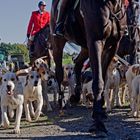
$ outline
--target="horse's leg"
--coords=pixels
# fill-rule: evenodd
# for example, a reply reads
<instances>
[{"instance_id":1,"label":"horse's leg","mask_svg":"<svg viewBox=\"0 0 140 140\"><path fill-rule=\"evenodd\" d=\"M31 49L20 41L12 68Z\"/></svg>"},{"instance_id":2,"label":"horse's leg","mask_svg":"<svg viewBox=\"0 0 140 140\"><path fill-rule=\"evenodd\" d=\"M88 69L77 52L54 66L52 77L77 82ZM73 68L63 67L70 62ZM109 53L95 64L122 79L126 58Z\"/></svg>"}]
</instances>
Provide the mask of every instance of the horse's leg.
<instances>
[{"instance_id":1,"label":"horse's leg","mask_svg":"<svg viewBox=\"0 0 140 140\"><path fill-rule=\"evenodd\" d=\"M135 64L136 60L136 53L134 52L132 53L131 53L129 57L130 57L129 61L130 65L131 65Z\"/></svg>"},{"instance_id":2,"label":"horse's leg","mask_svg":"<svg viewBox=\"0 0 140 140\"><path fill-rule=\"evenodd\" d=\"M88 59L88 49L84 48L82 48L80 53L74 62L75 62L75 69L74 67L76 77L76 81L75 94L75 101L77 104L80 100L81 90L81 71L83 67L83 63Z\"/></svg>"},{"instance_id":3,"label":"horse's leg","mask_svg":"<svg viewBox=\"0 0 140 140\"><path fill-rule=\"evenodd\" d=\"M103 45L102 41L94 41L90 36L88 42L89 51L90 63L92 71L93 78L93 82L92 87L94 95L93 108L93 114L92 116L94 120L94 124L92 126L89 130L89 132L103 132L107 133L107 131L103 122L102 119L104 119L104 112L103 105L102 100L103 102L103 96L102 96L104 88L104 83L102 75L102 67L101 60Z\"/></svg>"},{"instance_id":4,"label":"horse's leg","mask_svg":"<svg viewBox=\"0 0 140 140\"><path fill-rule=\"evenodd\" d=\"M59 100L60 110L62 110L64 106L63 102L64 96L64 94L61 90L61 83L63 80L63 71L62 64L63 50L64 46L66 42L67 41L56 37L54 41L55 41L55 44L53 46L53 53L54 61L56 66L55 71L56 69L56 78L58 83L59 89Z\"/></svg>"}]
</instances>

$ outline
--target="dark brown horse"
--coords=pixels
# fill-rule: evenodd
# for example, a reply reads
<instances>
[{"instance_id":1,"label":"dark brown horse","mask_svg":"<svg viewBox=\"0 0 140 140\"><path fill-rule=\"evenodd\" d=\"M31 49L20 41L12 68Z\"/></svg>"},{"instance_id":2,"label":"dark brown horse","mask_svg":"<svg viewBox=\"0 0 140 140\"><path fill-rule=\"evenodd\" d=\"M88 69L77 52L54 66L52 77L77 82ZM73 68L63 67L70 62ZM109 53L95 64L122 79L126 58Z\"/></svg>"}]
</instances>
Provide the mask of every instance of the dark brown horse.
<instances>
[{"instance_id":1,"label":"dark brown horse","mask_svg":"<svg viewBox=\"0 0 140 140\"><path fill-rule=\"evenodd\" d=\"M136 53L138 48L136 47L138 47L138 43L140 40L140 35L139 37L140 31L140 30L138 26L139 12L140 8L139 10L139 3L134 0L133 0L129 5L126 11L127 15L127 21L128 29L128 33L122 37L121 41L120 39L120 43L119 47L118 52L117 52L120 57L124 57L125 55L129 55L130 59L129 57L129 62L130 64L134 64L135 62Z\"/></svg>"},{"instance_id":2,"label":"dark brown horse","mask_svg":"<svg viewBox=\"0 0 140 140\"><path fill-rule=\"evenodd\" d=\"M80 87L81 85L80 80L82 65L85 60L89 57L92 70L93 80L94 103L93 108L93 117L95 121L95 126L94 124L95 129L90 130L101 131L107 132L101 119L104 117L104 112L103 107L104 101L103 94L107 68L116 52L117 45L121 37L123 26L126 25L125 14L124 7L121 0L105 0L107 1L99 0L81 0L78 6L74 10L71 5L70 11L65 22L65 37L61 38L56 36L52 36L53 48L53 52L54 60L56 64L56 76L60 87L61 83L63 79L62 58L63 50L64 46L67 41L71 41L77 44L82 46L81 51L79 55L75 61L76 65L75 64L76 82L76 93L75 97L79 102L80 96ZM57 14L57 7L59 0L53 0L51 14L51 34L54 33ZM60 89L59 96L60 104L62 108L62 101L64 96Z\"/></svg>"},{"instance_id":3,"label":"dark brown horse","mask_svg":"<svg viewBox=\"0 0 140 140\"><path fill-rule=\"evenodd\" d=\"M34 54L32 58L30 58L30 61L32 65L33 63L33 62L37 59L41 57L46 56L48 57L48 61L50 61L49 51L48 50L49 46L48 46L49 44L47 42L48 39L50 34L50 27L47 25L36 34L33 42L33 46L30 47L34 47Z\"/></svg>"}]
</instances>

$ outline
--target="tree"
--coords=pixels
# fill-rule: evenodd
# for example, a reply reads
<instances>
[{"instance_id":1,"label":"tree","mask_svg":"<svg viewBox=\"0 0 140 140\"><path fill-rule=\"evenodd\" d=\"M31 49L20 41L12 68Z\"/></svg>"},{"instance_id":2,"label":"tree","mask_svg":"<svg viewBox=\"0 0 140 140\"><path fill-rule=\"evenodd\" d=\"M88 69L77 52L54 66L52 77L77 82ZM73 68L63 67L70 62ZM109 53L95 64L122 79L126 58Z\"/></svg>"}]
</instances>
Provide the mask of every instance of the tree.
<instances>
[{"instance_id":1,"label":"tree","mask_svg":"<svg viewBox=\"0 0 140 140\"><path fill-rule=\"evenodd\" d=\"M0 48L1 49L5 50L8 54L19 53L23 54L24 56L25 62L29 62L28 51L25 45L23 44L14 43L16 44L7 43L9 44L5 43L1 43Z\"/></svg>"}]
</instances>

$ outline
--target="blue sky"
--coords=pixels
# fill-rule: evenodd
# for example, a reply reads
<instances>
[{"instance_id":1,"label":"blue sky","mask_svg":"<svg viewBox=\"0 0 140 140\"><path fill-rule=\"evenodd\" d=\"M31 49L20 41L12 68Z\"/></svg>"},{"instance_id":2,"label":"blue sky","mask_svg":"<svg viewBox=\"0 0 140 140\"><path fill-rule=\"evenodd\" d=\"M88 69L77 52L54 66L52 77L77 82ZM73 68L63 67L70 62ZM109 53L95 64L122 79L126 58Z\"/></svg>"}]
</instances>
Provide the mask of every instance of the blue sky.
<instances>
[{"instance_id":1,"label":"blue sky","mask_svg":"<svg viewBox=\"0 0 140 140\"><path fill-rule=\"evenodd\" d=\"M25 41L26 37L27 26L29 21L30 15L31 17L31 12L38 9L38 4L39 0L0 0L0 37L2 42L10 43L8 42L15 43L22 43ZM52 0L45 0L47 4L47 10L50 11L51 5Z\"/></svg>"},{"instance_id":2,"label":"blue sky","mask_svg":"<svg viewBox=\"0 0 140 140\"><path fill-rule=\"evenodd\" d=\"M27 26L32 12L33 11L38 9L38 4L39 0L0 0L0 34L1 42L3 42L10 43L8 42L15 43L22 43L25 41L26 37ZM45 0L47 4L47 5L46 9L50 11L51 5L51 0Z\"/></svg>"}]
</instances>

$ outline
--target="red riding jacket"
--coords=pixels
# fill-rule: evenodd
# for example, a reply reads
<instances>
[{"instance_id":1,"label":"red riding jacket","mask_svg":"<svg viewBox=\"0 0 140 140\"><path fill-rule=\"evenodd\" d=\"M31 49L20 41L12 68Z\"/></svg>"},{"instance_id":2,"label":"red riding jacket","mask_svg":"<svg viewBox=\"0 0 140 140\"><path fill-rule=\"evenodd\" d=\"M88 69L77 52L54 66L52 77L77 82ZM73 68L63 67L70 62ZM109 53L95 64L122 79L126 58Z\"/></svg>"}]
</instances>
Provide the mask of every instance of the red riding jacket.
<instances>
[{"instance_id":1,"label":"red riding jacket","mask_svg":"<svg viewBox=\"0 0 140 140\"><path fill-rule=\"evenodd\" d=\"M27 35L31 35L32 36L36 34L38 32L47 24L49 24L50 20L50 14L47 12L46 11L41 14L39 11L35 11L33 12L32 13L32 17L31 15L30 21L28 26Z\"/></svg>"},{"instance_id":2,"label":"red riding jacket","mask_svg":"<svg viewBox=\"0 0 140 140\"><path fill-rule=\"evenodd\" d=\"M128 0L125 0L125 3L124 3L127 8L129 3Z\"/></svg>"}]
</instances>

